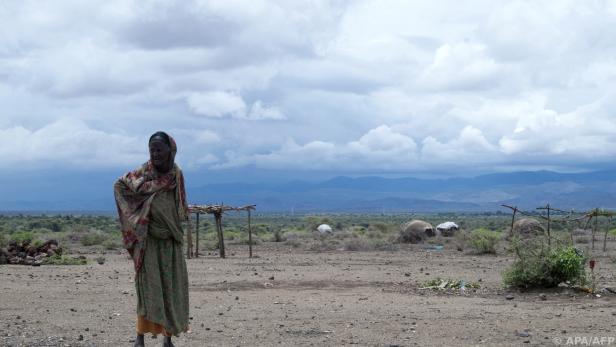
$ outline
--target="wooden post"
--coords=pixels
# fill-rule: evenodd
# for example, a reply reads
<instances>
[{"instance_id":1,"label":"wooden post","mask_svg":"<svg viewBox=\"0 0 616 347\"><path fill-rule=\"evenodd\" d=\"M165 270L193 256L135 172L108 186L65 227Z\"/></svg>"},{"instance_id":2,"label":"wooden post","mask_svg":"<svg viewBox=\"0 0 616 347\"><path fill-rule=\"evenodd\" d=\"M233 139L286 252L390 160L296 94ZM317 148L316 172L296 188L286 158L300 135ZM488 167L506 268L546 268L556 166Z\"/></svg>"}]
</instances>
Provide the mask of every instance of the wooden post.
<instances>
[{"instance_id":1,"label":"wooden post","mask_svg":"<svg viewBox=\"0 0 616 347\"><path fill-rule=\"evenodd\" d=\"M549 203L547 203L545 207L540 207L536 209L539 210L547 210L547 232L548 242L548 246L549 248L551 244L550 225L550 221L551 223L550 216L550 211L551 209Z\"/></svg>"},{"instance_id":2,"label":"wooden post","mask_svg":"<svg viewBox=\"0 0 616 347\"><path fill-rule=\"evenodd\" d=\"M513 229L514 225L515 217L517 210L517 206L515 206L513 210L512 218L511 223L510 233L510 237L513 237Z\"/></svg>"},{"instance_id":3,"label":"wooden post","mask_svg":"<svg viewBox=\"0 0 616 347\"><path fill-rule=\"evenodd\" d=\"M552 246L551 245L550 225L550 207L549 203L546 205L547 209L547 216L548 220L547 225L548 243L548 247Z\"/></svg>"},{"instance_id":4,"label":"wooden post","mask_svg":"<svg viewBox=\"0 0 616 347\"><path fill-rule=\"evenodd\" d=\"M186 234L187 242L187 246L186 255L188 259L192 258L192 226L191 221L190 214L189 212L189 217L187 223L187 236Z\"/></svg>"},{"instance_id":5,"label":"wooden post","mask_svg":"<svg viewBox=\"0 0 616 347\"><path fill-rule=\"evenodd\" d=\"M574 228L571 228L570 237L572 247L574 244ZM570 213L571 219L573 216L573 214L574 210L572 209ZM578 220L577 223L576 222L578 229L580 223Z\"/></svg>"},{"instance_id":6,"label":"wooden post","mask_svg":"<svg viewBox=\"0 0 616 347\"><path fill-rule=\"evenodd\" d=\"M195 258L198 258L199 256L199 222L200 214L198 211L196 214L196 225L195 229L196 233L196 247Z\"/></svg>"},{"instance_id":7,"label":"wooden post","mask_svg":"<svg viewBox=\"0 0 616 347\"><path fill-rule=\"evenodd\" d=\"M595 246L595 235L598 225L598 210L595 210L595 223L594 227L592 231L592 249L594 252Z\"/></svg>"},{"instance_id":8,"label":"wooden post","mask_svg":"<svg viewBox=\"0 0 616 347\"><path fill-rule=\"evenodd\" d=\"M248 225L249 239L248 244L249 242L249 258L252 258L252 241L251 222L251 211L252 210L248 209Z\"/></svg>"},{"instance_id":9,"label":"wooden post","mask_svg":"<svg viewBox=\"0 0 616 347\"><path fill-rule=\"evenodd\" d=\"M222 212L217 212L216 211L215 216L217 227L219 243L219 253L221 258L225 258L224 234L223 232L222 225Z\"/></svg>"},{"instance_id":10,"label":"wooden post","mask_svg":"<svg viewBox=\"0 0 616 347\"><path fill-rule=\"evenodd\" d=\"M604 235L603 246L603 251L605 254L606 250L606 247L607 237L609 230L609 229L611 222L611 217L608 217L608 220L605 233Z\"/></svg>"}]
</instances>

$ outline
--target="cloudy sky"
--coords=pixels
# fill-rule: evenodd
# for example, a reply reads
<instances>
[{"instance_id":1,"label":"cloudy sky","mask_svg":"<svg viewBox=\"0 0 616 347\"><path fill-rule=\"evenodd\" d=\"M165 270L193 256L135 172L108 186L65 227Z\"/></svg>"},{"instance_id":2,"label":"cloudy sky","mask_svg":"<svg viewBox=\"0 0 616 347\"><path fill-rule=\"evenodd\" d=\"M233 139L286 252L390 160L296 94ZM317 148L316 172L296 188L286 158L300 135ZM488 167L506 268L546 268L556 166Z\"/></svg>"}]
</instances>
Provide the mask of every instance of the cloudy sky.
<instances>
[{"instance_id":1,"label":"cloudy sky","mask_svg":"<svg viewBox=\"0 0 616 347\"><path fill-rule=\"evenodd\" d=\"M178 140L180 165L190 172L220 172L250 168L304 172L317 171L356 173L425 173L442 171L465 173L544 169L565 171L588 170L611 166L616 156L616 1L258 1L4 1L0 2L0 167L3 171L69 169L132 169L147 159L147 137L156 130L166 130Z\"/></svg>"}]
</instances>

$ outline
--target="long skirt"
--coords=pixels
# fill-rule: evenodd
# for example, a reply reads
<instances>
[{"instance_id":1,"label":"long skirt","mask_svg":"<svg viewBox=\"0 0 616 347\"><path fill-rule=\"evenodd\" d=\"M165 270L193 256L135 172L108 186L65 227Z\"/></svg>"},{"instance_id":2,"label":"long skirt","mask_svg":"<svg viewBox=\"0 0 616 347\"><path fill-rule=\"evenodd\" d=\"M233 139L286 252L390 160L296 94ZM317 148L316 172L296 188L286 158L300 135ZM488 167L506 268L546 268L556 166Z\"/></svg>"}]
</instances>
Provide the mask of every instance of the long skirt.
<instances>
[{"instance_id":1,"label":"long skirt","mask_svg":"<svg viewBox=\"0 0 616 347\"><path fill-rule=\"evenodd\" d=\"M137 326L137 334L151 333L155 335L160 333L166 336L177 335L188 330L189 314L188 289L188 276L181 244L172 238L160 239L148 235L146 242L146 248L142 267L135 277L136 289L138 301L137 310L138 319Z\"/></svg>"}]
</instances>

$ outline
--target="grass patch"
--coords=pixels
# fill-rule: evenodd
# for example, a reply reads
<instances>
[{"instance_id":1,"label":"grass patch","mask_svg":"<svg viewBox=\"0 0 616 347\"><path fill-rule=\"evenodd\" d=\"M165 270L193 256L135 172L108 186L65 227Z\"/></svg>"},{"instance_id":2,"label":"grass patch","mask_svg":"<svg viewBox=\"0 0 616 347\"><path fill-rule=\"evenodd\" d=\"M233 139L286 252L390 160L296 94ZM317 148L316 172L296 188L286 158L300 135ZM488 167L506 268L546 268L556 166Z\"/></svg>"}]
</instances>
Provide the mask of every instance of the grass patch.
<instances>
[{"instance_id":1,"label":"grass patch","mask_svg":"<svg viewBox=\"0 0 616 347\"><path fill-rule=\"evenodd\" d=\"M107 236L99 232L91 232L81 236L80 242L81 240L82 245L87 246L101 245L105 241L107 240Z\"/></svg>"}]
</instances>

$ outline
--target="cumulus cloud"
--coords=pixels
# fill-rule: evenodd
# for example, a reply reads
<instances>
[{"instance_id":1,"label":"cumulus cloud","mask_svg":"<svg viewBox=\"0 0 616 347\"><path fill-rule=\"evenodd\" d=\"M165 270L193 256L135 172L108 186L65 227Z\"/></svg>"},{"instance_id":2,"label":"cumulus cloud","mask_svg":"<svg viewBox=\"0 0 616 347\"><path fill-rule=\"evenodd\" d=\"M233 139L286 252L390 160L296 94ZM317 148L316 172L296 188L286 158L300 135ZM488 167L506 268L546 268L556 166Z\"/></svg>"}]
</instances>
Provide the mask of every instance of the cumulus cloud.
<instances>
[{"instance_id":1,"label":"cumulus cloud","mask_svg":"<svg viewBox=\"0 0 616 347\"><path fill-rule=\"evenodd\" d=\"M296 168L316 170L321 169L368 170L377 169L390 170L398 167L417 168L417 147L415 141L409 137L394 131L388 126L382 125L369 131L357 140L341 144L318 140L309 142L303 145L299 145L292 139L288 139L279 149L266 153L260 153L248 156L243 156L233 152L227 153L227 162L218 166L220 168L235 167L250 164L265 168L273 168L278 169L291 166Z\"/></svg>"},{"instance_id":2,"label":"cumulus cloud","mask_svg":"<svg viewBox=\"0 0 616 347\"><path fill-rule=\"evenodd\" d=\"M418 80L418 87L425 87L439 90L456 89L467 90L493 88L497 86L498 82L497 77L501 68L498 65L492 58L487 55L486 48L478 44L456 43L452 45L446 44L438 48L435 53L433 62L423 71Z\"/></svg>"},{"instance_id":3,"label":"cumulus cloud","mask_svg":"<svg viewBox=\"0 0 616 347\"><path fill-rule=\"evenodd\" d=\"M258 120L265 119L280 120L287 119L284 115L278 108L274 107L269 107L263 106L261 101L257 100L252 106L249 113L246 116L247 119Z\"/></svg>"},{"instance_id":4,"label":"cumulus cloud","mask_svg":"<svg viewBox=\"0 0 616 347\"><path fill-rule=\"evenodd\" d=\"M264 106L260 100L255 101L249 110L242 97L234 93L229 92L213 91L215 92L194 93L187 97L187 102L194 113L208 117L217 118L229 117L238 119L255 120L262 120L266 119L277 120L282 120L286 118L278 108Z\"/></svg>"},{"instance_id":5,"label":"cumulus cloud","mask_svg":"<svg viewBox=\"0 0 616 347\"><path fill-rule=\"evenodd\" d=\"M179 156L189 168L238 167L245 165L290 169L337 169L397 171L431 170L444 163L468 170L481 167L524 168L558 167L560 162L586 169L615 162L616 122L613 118L615 77L616 6L609 2L573 2L481 1L473 6L454 1L444 3L392 1L385 6L379 1L184 1L166 0L150 2L114 0L89 2L57 1L52 4L35 1L6 2L0 5L0 101L4 106L0 114L1 154L12 165L51 166L53 161L77 166L124 165L144 160L139 141L158 129L171 129L182 148Z\"/></svg>"},{"instance_id":6,"label":"cumulus cloud","mask_svg":"<svg viewBox=\"0 0 616 347\"><path fill-rule=\"evenodd\" d=\"M198 93L191 94L186 101L194 112L208 117L219 118L223 117L227 115L238 117L244 117L246 110L246 105L241 97L233 93L217 91L212 92Z\"/></svg>"},{"instance_id":7,"label":"cumulus cloud","mask_svg":"<svg viewBox=\"0 0 616 347\"><path fill-rule=\"evenodd\" d=\"M428 163L433 165L446 164L456 164L463 162L467 164L474 163L486 163L494 160L498 150L497 146L493 145L485 138L480 130L471 126L467 126L460 131L458 136L443 142L431 136L426 137L423 141L422 146L422 158Z\"/></svg>"},{"instance_id":8,"label":"cumulus cloud","mask_svg":"<svg viewBox=\"0 0 616 347\"><path fill-rule=\"evenodd\" d=\"M111 167L135 165L147 159L147 149L145 143L133 137L117 133L108 133L90 128L84 121L64 118L39 129L29 129L19 126L0 129L0 155L3 159L0 164L5 168L10 168L16 165L24 165L34 167L54 166L68 164L77 167Z\"/></svg>"}]
</instances>

